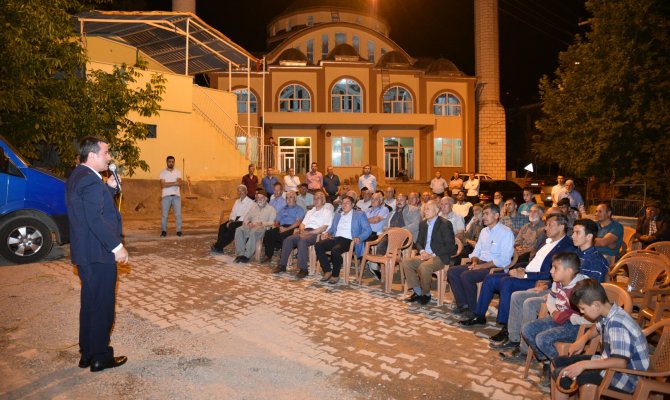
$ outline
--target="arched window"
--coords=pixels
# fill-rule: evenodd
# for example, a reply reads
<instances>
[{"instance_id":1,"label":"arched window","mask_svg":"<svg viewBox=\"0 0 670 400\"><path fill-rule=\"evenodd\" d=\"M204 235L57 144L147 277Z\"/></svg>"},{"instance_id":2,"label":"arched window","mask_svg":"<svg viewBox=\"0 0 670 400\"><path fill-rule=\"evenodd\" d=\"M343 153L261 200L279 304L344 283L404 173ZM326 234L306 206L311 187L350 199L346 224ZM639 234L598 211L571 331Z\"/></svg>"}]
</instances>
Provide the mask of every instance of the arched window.
<instances>
[{"instance_id":1,"label":"arched window","mask_svg":"<svg viewBox=\"0 0 670 400\"><path fill-rule=\"evenodd\" d=\"M412 107L413 103L411 93L406 89L399 86L394 86L386 91L383 97L383 113L412 113L413 108Z\"/></svg>"},{"instance_id":2,"label":"arched window","mask_svg":"<svg viewBox=\"0 0 670 400\"><path fill-rule=\"evenodd\" d=\"M250 113L257 113L257 99L255 94L247 89L237 89L233 91L237 97L237 110L239 114L247 114L247 96L249 100L249 105Z\"/></svg>"},{"instance_id":3,"label":"arched window","mask_svg":"<svg viewBox=\"0 0 670 400\"><path fill-rule=\"evenodd\" d=\"M311 97L308 91L304 86L297 84L292 84L287 86L280 92L279 101L279 112L311 112Z\"/></svg>"},{"instance_id":4,"label":"arched window","mask_svg":"<svg viewBox=\"0 0 670 400\"><path fill-rule=\"evenodd\" d=\"M437 97L433 106L434 108L434 114L438 116L461 116L461 103L459 99L454 95L450 93L443 93Z\"/></svg>"},{"instance_id":5,"label":"arched window","mask_svg":"<svg viewBox=\"0 0 670 400\"><path fill-rule=\"evenodd\" d=\"M359 113L363 111L362 106L363 100L361 87L356 81L349 79L342 79L335 83L331 92L331 112L352 112Z\"/></svg>"}]
</instances>

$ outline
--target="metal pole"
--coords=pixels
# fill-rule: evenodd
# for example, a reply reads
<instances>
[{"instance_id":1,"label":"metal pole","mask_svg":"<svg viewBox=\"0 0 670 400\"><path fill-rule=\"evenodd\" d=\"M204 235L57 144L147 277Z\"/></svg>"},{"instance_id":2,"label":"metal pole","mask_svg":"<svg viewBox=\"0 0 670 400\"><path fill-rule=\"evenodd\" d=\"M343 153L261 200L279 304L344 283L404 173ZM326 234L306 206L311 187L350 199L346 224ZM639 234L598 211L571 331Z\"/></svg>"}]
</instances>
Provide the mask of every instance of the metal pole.
<instances>
[{"instance_id":1,"label":"metal pole","mask_svg":"<svg viewBox=\"0 0 670 400\"><path fill-rule=\"evenodd\" d=\"M231 92L232 92L232 62L229 61L228 64L228 91Z\"/></svg>"},{"instance_id":2,"label":"metal pole","mask_svg":"<svg viewBox=\"0 0 670 400\"><path fill-rule=\"evenodd\" d=\"M251 147L251 128L250 97L251 92L250 85L250 72L251 64L250 59L251 58L247 57L247 98L246 103L247 109L246 107L247 113L247 154L250 160L252 160L252 155L250 151Z\"/></svg>"},{"instance_id":3,"label":"metal pole","mask_svg":"<svg viewBox=\"0 0 670 400\"><path fill-rule=\"evenodd\" d=\"M261 150L261 155L264 165L262 167L267 168L269 163L266 164L266 161L270 158L266 156L266 149L264 143L264 136L265 128L264 130L265 122L265 87L266 81L265 64L266 60L265 55L262 60L262 82L261 103L261 113L262 119L260 136Z\"/></svg>"},{"instance_id":4,"label":"metal pole","mask_svg":"<svg viewBox=\"0 0 670 400\"><path fill-rule=\"evenodd\" d=\"M185 56L185 75L188 76L189 72L189 55L190 23L190 17L188 17L186 23L186 35Z\"/></svg>"}]
</instances>

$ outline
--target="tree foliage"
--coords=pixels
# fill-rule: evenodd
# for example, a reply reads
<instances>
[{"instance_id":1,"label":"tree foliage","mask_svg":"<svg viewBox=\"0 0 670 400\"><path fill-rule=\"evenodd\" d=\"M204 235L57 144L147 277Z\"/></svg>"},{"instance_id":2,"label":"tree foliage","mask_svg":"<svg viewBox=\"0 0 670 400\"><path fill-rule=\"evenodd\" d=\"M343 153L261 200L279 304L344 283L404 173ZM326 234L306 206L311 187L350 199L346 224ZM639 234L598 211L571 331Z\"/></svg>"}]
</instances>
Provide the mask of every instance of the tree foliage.
<instances>
[{"instance_id":1,"label":"tree foliage","mask_svg":"<svg viewBox=\"0 0 670 400\"><path fill-rule=\"evenodd\" d=\"M646 182L648 194L661 199L667 199L670 192L670 74L670 3L666 0L590 0L585 4L592 15L589 32L577 38L575 43L559 56L559 67L553 80L543 76L540 82L544 116L536 124L542 134L533 146L538 156L546 161L558 163L564 171L579 176L615 177L618 182Z\"/></svg>"},{"instance_id":2,"label":"tree foliage","mask_svg":"<svg viewBox=\"0 0 670 400\"><path fill-rule=\"evenodd\" d=\"M85 4L78 0L0 0L0 41L4 44L0 48L0 124L2 134L28 159L44 161L51 151L56 155L51 161L56 169L63 171L73 164L78 140L89 135L105 137L120 164L131 176L137 167L147 171L148 165L141 158L137 141L147 138L148 130L145 124L132 121L129 117L136 116L146 117L158 114L165 81L161 75L153 75L144 87L134 87L146 66L141 62L134 66L123 65L115 66L112 72L86 69L86 55L73 23L73 14L90 5L102 4L105 0L98 0Z\"/></svg>"}]
</instances>

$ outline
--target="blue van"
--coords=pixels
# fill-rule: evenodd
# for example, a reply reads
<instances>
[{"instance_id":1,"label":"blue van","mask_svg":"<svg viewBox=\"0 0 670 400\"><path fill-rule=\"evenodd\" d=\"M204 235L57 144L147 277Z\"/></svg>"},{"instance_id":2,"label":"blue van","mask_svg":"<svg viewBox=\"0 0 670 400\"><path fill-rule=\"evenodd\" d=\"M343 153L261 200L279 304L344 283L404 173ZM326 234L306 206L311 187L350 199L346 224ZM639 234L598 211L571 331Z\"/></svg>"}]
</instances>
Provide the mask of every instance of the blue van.
<instances>
[{"instance_id":1,"label":"blue van","mask_svg":"<svg viewBox=\"0 0 670 400\"><path fill-rule=\"evenodd\" d=\"M0 136L0 256L14 263L27 263L39 261L49 254L55 242L61 244L69 242L69 232L65 199L65 181L45 170L31 167L7 141L4 137Z\"/></svg>"}]
</instances>

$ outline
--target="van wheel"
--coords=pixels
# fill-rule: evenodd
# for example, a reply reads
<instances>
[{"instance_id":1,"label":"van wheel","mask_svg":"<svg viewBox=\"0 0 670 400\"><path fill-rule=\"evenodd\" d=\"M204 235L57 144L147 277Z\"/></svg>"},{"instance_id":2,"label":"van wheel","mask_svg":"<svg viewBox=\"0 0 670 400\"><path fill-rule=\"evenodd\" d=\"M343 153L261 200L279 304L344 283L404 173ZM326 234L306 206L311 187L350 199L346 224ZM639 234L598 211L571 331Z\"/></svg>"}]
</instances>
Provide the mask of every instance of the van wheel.
<instances>
[{"instance_id":1,"label":"van wheel","mask_svg":"<svg viewBox=\"0 0 670 400\"><path fill-rule=\"evenodd\" d=\"M4 224L0 230L0 255L11 262L21 264L36 262L48 255L53 246L53 242L50 229L43 223L36 219L28 217L19 217L11 220Z\"/></svg>"}]
</instances>

